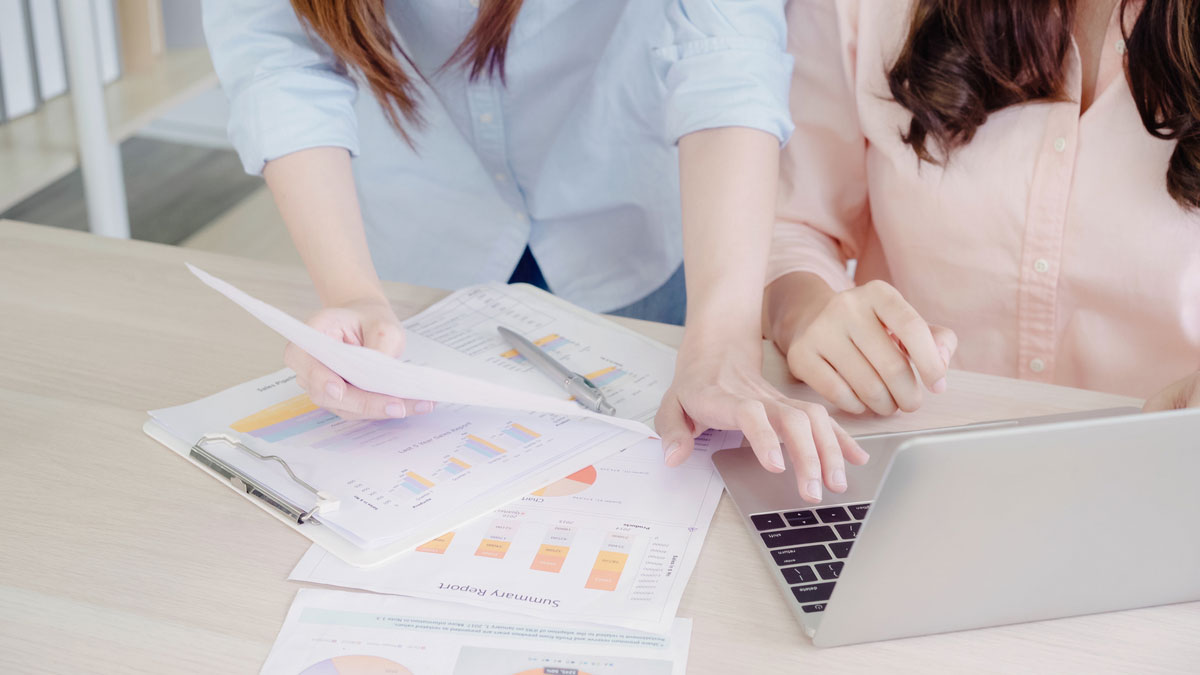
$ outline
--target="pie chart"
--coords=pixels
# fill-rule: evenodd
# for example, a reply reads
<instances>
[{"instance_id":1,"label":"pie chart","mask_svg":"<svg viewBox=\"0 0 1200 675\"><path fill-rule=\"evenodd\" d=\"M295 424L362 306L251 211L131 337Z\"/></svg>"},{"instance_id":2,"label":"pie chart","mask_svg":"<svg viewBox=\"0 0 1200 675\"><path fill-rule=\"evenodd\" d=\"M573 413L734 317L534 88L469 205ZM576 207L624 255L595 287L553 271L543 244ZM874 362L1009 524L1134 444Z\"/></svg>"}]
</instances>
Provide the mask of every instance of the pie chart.
<instances>
[{"instance_id":1,"label":"pie chart","mask_svg":"<svg viewBox=\"0 0 1200 675\"><path fill-rule=\"evenodd\" d=\"M316 663L302 671L299 675L413 675L412 671L401 665L385 658L367 655L346 655L335 657Z\"/></svg>"},{"instance_id":2,"label":"pie chart","mask_svg":"<svg viewBox=\"0 0 1200 675\"><path fill-rule=\"evenodd\" d=\"M596 482L597 472L594 466L589 466L532 493L533 496L548 497L559 497L577 494L584 491Z\"/></svg>"}]
</instances>

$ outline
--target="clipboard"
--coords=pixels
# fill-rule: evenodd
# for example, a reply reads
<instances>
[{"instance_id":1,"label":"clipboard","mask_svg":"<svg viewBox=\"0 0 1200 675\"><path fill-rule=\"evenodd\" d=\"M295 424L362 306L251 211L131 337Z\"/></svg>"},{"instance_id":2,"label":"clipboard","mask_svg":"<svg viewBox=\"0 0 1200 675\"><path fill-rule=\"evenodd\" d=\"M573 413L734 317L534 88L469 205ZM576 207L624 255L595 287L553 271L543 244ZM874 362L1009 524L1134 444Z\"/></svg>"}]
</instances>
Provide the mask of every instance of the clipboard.
<instances>
[{"instance_id":1,"label":"clipboard","mask_svg":"<svg viewBox=\"0 0 1200 675\"><path fill-rule=\"evenodd\" d=\"M577 454L563 468L543 470L507 485L506 497L478 509L465 504L453 519L448 517L422 529L413 536L397 542L367 549L361 547L321 521L321 515L338 509L337 500L329 493L301 479L282 457L261 454L236 436L227 432L207 434L198 439L184 440L151 418L142 427L146 434L266 512L280 522L322 547L341 560L356 567L372 567L381 565L400 555L549 484L567 475L623 450L613 450L603 442L590 451ZM247 462L271 462L279 464L295 484L312 496L311 500L300 504L208 451L216 444L231 446L244 454ZM579 308L549 293L525 284L510 285L552 304L561 310L634 336L647 346L664 351L664 357L673 356L674 350L641 334Z\"/></svg>"}]
</instances>

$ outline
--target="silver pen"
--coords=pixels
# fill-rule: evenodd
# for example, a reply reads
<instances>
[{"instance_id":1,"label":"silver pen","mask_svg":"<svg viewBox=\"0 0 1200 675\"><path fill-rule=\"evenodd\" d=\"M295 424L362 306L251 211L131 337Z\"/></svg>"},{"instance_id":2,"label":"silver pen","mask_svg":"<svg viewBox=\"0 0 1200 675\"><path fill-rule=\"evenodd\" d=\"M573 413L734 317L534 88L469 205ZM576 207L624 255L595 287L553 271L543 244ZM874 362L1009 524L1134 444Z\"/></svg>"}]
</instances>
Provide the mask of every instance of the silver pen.
<instances>
[{"instance_id":1,"label":"silver pen","mask_svg":"<svg viewBox=\"0 0 1200 675\"><path fill-rule=\"evenodd\" d=\"M615 415L615 408L608 402L599 388L585 376L570 370L551 357L547 352L522 336L500 325L498 330L502 337L522 356L536 368L555 381L560 383L569 394L579 403L589 409L607 415Z\"/></svg>"}]
</instances>

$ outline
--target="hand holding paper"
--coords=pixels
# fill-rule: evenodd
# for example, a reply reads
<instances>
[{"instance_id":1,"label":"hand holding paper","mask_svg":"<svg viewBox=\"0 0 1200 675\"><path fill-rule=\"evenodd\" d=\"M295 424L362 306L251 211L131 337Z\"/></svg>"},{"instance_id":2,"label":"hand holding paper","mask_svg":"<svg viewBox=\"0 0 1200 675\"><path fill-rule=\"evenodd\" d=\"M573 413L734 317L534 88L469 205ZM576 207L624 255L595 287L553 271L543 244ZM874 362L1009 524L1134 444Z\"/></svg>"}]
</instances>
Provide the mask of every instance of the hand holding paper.
<instances>
[{"instance_id":1,"label":"hand holding paper","mask_svg":"<svg viewBox=\"0 0 1200 675\"><path fill-rule=\"evenodd\" d=\"M403 399L433 401L503 409L543 412L602 420L618 427L657 437L653 430L644 423L589 411L571 401L533 393L438 369L406 362L365 347L345 343L324 334L276 308L189 264L188 268L204 283L221 293L340 376L347 382L365 391L381 393ZM419 336L409 334L410 345L420 340Z\"/></svg>"}]
</instances>

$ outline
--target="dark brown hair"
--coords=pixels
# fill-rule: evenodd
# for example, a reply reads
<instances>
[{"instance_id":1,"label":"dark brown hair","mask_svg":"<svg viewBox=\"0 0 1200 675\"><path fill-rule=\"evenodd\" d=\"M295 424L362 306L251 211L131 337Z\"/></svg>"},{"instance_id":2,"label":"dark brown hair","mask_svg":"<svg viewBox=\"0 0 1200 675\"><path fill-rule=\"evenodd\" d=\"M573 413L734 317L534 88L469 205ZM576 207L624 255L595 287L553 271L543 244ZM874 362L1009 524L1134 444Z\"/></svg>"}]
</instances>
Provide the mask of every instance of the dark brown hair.
<instances>
[{"instance_id":1,"label":"dark brown hair","mask_svg":"<svg viewBox=\"0 0 1200 675\"><path fill-rule=\"evenodd\" d=\"M412 141L404 125L420 126L419 97L416 86L401 60L416 72L415 66L399 44L388 23L384 0L292 0L293 9L304 24L329 46L340 63L362 76L381 105L390 123L407 141ZM445 66L460 64L468 69L470 78L474 80L483 75L504 79L504 65L508 40L523 0L481 0L478 18Z\"/></svg>"},{"instance_id":2,"label":"dark brown hair","mask_svg":"<svg viewBox=\"0 0 1200 675\"><path fill-rule=\"evenodd\" d=\"M970 142L991 112L1031 100L1065 100L1065 61L1070 49L1076 0L917 0L907 38L899 56L887 74L893 98L914 115L902 138L924 162L943 163L952 151ZM1200 4L1194 0L1146 0L1132 28L1126 35L1126 73L1135 103L1147 131L1156 137L1177 140L1166 177L1167 191L1181 206L1200 209ZM1121 17L1132 6L1131 0L1120 0Z\"/></svg>"}]
</instances>

